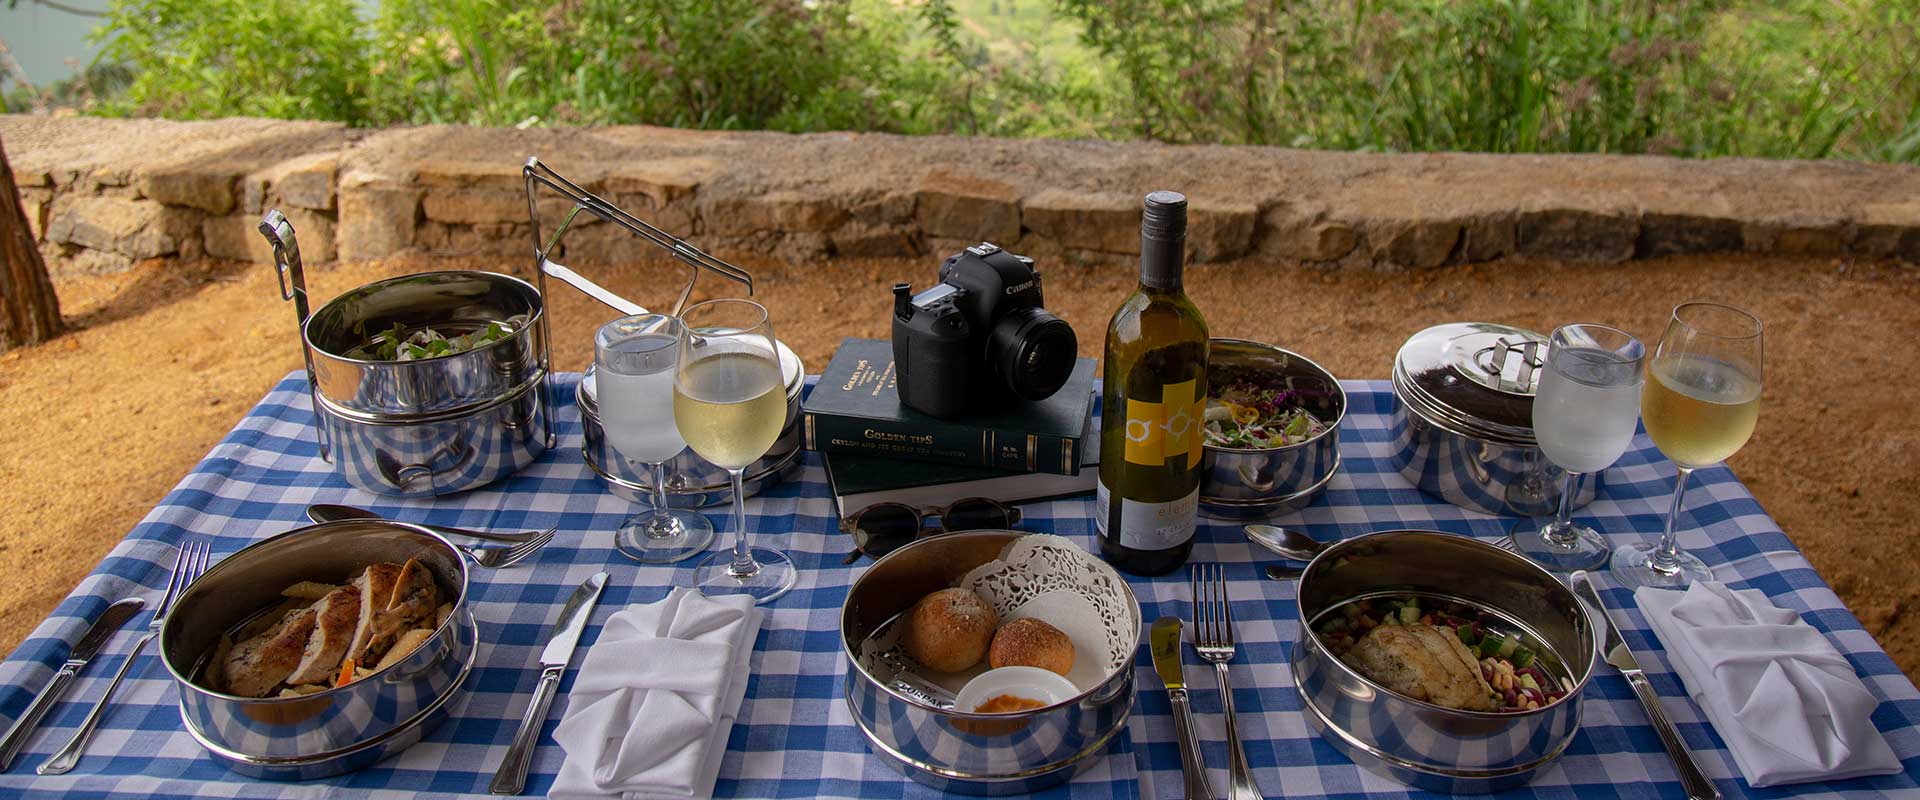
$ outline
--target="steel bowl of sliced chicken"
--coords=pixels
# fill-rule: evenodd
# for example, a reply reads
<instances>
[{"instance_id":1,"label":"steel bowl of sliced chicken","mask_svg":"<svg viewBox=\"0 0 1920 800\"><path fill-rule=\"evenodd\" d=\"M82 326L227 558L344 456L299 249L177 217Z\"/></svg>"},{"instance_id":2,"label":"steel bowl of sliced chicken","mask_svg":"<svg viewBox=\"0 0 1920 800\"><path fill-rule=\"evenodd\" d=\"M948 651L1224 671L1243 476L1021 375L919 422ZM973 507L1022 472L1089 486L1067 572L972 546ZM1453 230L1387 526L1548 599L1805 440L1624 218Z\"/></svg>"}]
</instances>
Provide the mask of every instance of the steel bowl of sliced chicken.
<instances>
[{"instance_id":1,"label":"steel bowl of sliced chicken","mask_svg":"<svg viewBox=\"0 0 1920 800\"><path fill-rule=\"evenodd\" d=\"M224 559L185 589L160 632L161 655L179 688L184 727L217 759L241 774L277 780L316 779L364 767L411 746L443 719L474 665L478 631L467 603L468 568L453 545L421 527L388 521L350 520L304 527L260 541Z\"/></svg>"},{"instance_id":2,"label":"steel bowl of sliced chicken","mask_svg":"<svg viewBox=\"0 0 1920 800\"><path fill-rule=\"evenodd\" d=\"M1597 628L1585 605L1553 575L1519 555L1468 537L1435 531L1384 531L1341 541L1319 554L1299 577L1296 600L1302 629L1293 649L1292 670L1309 727L1361 766L1414 787L1449 793L1491 793L1525 784L1562 755L1580 726L1582 693L1600 658Z\"/></svg>"}]
</instances>

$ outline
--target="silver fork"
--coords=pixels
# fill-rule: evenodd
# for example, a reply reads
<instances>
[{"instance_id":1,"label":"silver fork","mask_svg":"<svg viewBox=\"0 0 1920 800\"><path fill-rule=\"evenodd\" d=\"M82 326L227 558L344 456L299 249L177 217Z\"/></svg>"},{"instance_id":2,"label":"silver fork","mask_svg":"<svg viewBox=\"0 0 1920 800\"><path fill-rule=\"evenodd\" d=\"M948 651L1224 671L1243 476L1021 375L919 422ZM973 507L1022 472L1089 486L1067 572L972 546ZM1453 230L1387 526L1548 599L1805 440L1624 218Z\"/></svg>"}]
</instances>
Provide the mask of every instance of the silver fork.
<instances>
[{"instance_id":1,"label":"silver fork","mask_svg":"<svg viewBox=\"0 0 1920 800\"><path fill-rule=\"evenodd\" d=\"M143 650L158 634L175 601L185 588L206 571L210 557L210 543L203 538L182 543L169 579L167 591L148 626L150 632L141 638L122 664L103 694L90 711L72 738L58 751L35 769L39 775L64 774L72 770L96 730L115 691Z\"/></svg>"},{"instance_id":2,"label":"silver fork","mask_svg":"<svg viewBox=\"0 0 1920 800\"><path fill-rule=\"evenodd\" d=\"M1237 728L1228 664L1234 657L1236 651L1223 567L1218 564L1194 564L1191 571L1195 624L1194 628L1195 648L1199 656L1214 665L1222 699L1230 760L1231 800L1258 800L1264 796L1251 775Z\"/></svg>"},{"instance_id":3,"label":"silver fork","mask_svg":"<svg viewBox=\"0 0 1920 800\"><path fill-rule=\"evenodd\" d=\"M454 545L471 558L480 566L486 568L503 568L511 566L536 553L554 537L557 528L550 528L526 542L508 547L498 547L486 548L464 545Z\"/></svg>"}]
</instances>

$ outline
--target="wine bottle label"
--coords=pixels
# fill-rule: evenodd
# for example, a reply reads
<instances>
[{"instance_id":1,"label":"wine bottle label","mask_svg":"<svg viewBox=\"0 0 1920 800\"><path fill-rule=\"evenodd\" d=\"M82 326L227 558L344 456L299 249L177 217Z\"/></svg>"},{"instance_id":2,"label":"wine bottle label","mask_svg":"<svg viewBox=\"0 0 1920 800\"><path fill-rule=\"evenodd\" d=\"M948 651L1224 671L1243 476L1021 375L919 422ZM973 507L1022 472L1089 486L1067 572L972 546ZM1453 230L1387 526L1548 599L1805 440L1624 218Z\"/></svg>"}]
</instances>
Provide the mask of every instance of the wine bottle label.
<instances>
[{"instance_id":1,"label":"wine bottle label","mask_svg":"<svg viewBox=\"0 0 1920 800\"><path fill-rule=\"evenodd\" d=\"M1191 379L1178 383L1164 385L1160 402L1149 402L1131 398L1126 399L1126 443L1124 457L1126 462L1158 468L1177 456L1186 455L1188 465L1197 465L1201 456L1202 437L1200 431L1205 408L1205 397L1196 397L1196 381Z\"/></svg>"},{"instance_id":2,"label":"wine bottle label","mask_svg":"<svg viewBox=\"0 0 1920 800\"><path fill-rule=\"evenodd\" d=\"M1127 547L1139 550L1164 550L1178 546L1192 539L1195 534L1199 489L1180 499L1162 503L1152 503L1112 497L1105 481L1097 481L1095 523L1099 535Z\"/></svg>"}]
</instances>

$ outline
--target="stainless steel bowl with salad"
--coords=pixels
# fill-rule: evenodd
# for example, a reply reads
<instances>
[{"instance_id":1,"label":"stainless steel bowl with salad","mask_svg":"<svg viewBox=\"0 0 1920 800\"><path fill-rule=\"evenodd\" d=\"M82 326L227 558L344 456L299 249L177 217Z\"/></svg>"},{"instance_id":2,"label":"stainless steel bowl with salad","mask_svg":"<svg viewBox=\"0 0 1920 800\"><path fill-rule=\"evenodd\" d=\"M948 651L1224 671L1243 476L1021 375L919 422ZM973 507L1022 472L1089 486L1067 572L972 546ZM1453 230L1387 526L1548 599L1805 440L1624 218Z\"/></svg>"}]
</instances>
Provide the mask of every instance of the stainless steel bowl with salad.
<instances>
[{"instance_id":1,"label":"stainless steel bowl with salad","mask_svg":"<svg viewBox=\"0 0 1920 800\"><path fill-rule=\"evenodd\" d=\"M1308 505L1339 469L1338 431L1348 406L1347 395L1330 373L1309 359L1273 345L1237 339L1216 338L1209 341L1209 394L1205 413L1200 507L1211 516L1242 519L1273 517Z\"/></svg>"},{"instance_id":2,"label":"stainless steel bowl with salad","mask_svg":"<svg viewBox=\"0 0 1920 800\"><path fill-rule=\"evenodd\" d=\"M1520 786L1563 753L1579 728L1582 693L1599 660L1598 635L1587 607L1551 574L1521 556L1465 536L1435 531L1376 532L1332 544L1301 573L1296 596L1303 632L1295 643L1291 666L1309 726L1361 766L1418 788L1451 793L1489 792Z\"/></svg>"}]
</instances>

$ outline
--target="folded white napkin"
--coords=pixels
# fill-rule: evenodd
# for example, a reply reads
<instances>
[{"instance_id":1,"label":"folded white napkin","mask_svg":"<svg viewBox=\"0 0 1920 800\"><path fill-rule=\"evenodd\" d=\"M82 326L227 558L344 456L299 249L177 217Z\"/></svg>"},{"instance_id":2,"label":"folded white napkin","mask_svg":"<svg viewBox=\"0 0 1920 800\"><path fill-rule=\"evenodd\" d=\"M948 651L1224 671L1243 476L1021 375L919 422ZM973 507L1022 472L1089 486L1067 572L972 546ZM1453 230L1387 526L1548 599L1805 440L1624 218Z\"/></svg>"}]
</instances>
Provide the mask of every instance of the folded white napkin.
<instances>
[{"instance_id":1,"label":"folded white napkin","mask_svg":"<svg viewBox=\"0 0 1920 800\"><path fill-rule=\"evenodd\" d=\"M676 588L660 602L629 607L612 615L585 657L554 738L567 755L548 796L555 798L690 798L711 796L730 732L744 697L750 658L762 617L746 594L710 598L690 589Z\"/></svg>"},{"instance_id":2,"label":"folded white napkin","mask_svg":"<svg viewBox=\"0 0 1920 800\"><path fill-rule=\"evenodd\" d=\"M1775 607L1761 591L1734 591L1717 582L1695 582L1686 591L1637 589L1635 599L1657 634L1690 696L1697 702L1728 747L1747 782L1755 788L1901 772L1903 766L1869 718L1878 703L1848 663L1821 632L1802 621L1795 611Z\"/></svg>"}]
</instances>

